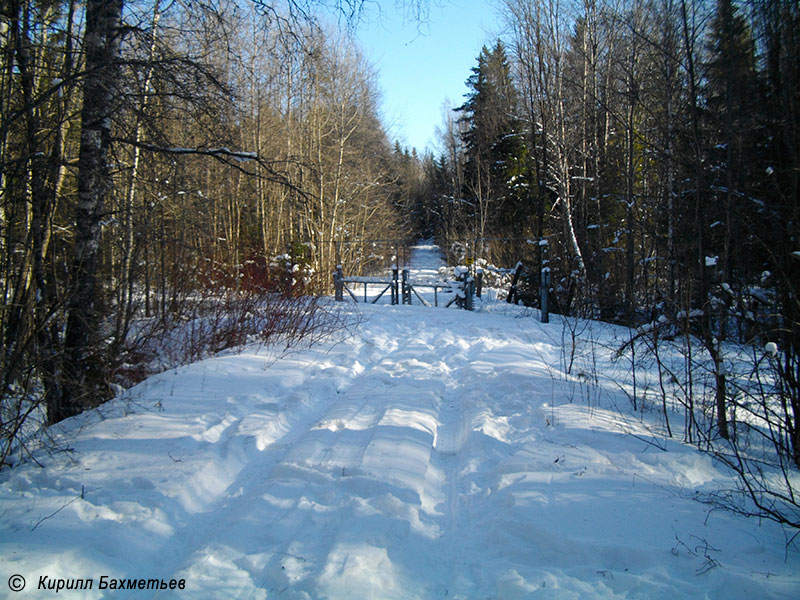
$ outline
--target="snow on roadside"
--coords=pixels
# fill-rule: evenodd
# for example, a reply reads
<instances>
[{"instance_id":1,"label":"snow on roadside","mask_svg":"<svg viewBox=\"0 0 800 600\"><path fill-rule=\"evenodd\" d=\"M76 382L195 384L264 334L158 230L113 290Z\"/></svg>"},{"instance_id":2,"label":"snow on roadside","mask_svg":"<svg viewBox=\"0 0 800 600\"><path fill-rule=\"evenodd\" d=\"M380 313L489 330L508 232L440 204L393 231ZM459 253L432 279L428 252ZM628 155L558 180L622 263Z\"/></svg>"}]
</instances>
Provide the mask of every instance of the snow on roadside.
<instances>
[{"instance_id":1,"label":"snow on roadside","mask_svg":"<svg viewBox=\"0 0 800 600\"><path fill-rule=\"evenodd\" d=\"M611 387L586 403L580 382L563 375L560 324L543 325L508 306L493 314L408 306L358 306L365 319L355 334L272 361L257 349L217 357L152 377L97 411L63 424L72 453L41 457L44 469L29 463L0 473L0 597L13 573L25 577L29 597L48 597L56 592L33 592L41 580L93 579L93 590L59 593L74 598L151 597L153 592L99 590L100 578L184 580L186 588L159 592L160 596L195 598L799 598L800 557L795 549L784 554L784 533L778 526L709 510L693 497L728 480L708 457L671 441L665 453L645 441L653 431L613 408L628 401ZM612 335L602 326L593 335Z\"/></svg>"}]
</instances>

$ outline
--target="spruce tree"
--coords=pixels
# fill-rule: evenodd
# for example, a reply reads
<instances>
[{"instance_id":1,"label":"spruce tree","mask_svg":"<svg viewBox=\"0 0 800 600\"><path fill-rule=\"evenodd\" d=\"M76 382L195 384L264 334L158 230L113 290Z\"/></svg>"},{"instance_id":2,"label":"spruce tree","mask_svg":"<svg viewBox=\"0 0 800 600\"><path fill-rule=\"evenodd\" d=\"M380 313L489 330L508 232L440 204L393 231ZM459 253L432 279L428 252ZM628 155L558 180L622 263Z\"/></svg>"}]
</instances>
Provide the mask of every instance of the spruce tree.
<instances>
[{"instance_id":1,"label":"spruce tree","mask_svg":"<svg viewBox=\"0 0 800 600\"><path fill-rule=\"evenodd\" d=\"M456 110L462 113L461 121L467 125L463 138L466 153L465 194L475 204L474 233L478 238L519 234L519 229L525 221L525 202L527 198L529 161L518 116L518 95L513 83L508 58L503 43L498 41L491 50L483 47L467 83L470 90L465 103Z\"/></svg>"},{"instance_id":2,"label":"spruce tree","mask_svg":"<svg viewBox=\"0 0 800 600\"><path fill-rule=\"evenodd\" d=\"M761 272L761 265L752 263L751 259L758 257L744 223L745 214L753 204L746 201L750 188L752 166L758 163L759 105L759 90L753 37L746 21L730 0L719 0L712 24L709 45L709 59L705 93L707 110L708 150L711 168L709 179L712 187L708 209L708 224L719 224L710 230L709 251L720 258L718 276L729 282L735 270L741 275L746 271Z\"/></svg>"}]
</instances>

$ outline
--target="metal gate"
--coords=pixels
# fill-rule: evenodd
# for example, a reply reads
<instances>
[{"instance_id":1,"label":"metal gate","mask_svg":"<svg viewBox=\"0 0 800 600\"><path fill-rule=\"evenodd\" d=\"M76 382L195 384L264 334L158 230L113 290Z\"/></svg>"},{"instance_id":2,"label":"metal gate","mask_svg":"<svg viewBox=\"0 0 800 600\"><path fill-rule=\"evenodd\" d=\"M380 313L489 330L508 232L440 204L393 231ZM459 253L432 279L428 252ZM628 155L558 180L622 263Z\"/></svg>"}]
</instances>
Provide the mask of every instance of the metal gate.
<instances>
[{"instance_id":1,"label":"metal gate","mask_svg":"<svg viewBox=\"0 0 800 600\"><path fill-rule=\"evenodd\" d=\"M335 296L335 300L344 302L344 293L347 292L354 302L359 303L359 298L351 287L363 285L363 302L376 303L387 291L391 291L391 304L413 304L412 299L415 295L420 303L426 306L432 306L417 290L426 288L434 290L434 306L439 307L439 290L454 295L446 304L445 308L455 304L460 308L470 310L474 309L474 299L476 295L480 298L482 289L482 272L478 272L474 278L465 267L456 267L456 280L450 281L413 282L410 277L410 271L407 266L401 270L396 266L392 267L391 279L382 279L374 277L348 277L344 275L341 266L333 273ZM368 294L368 285L378 285L383 287L379 294L370 300Z\"/></svg>"}]
</instances>

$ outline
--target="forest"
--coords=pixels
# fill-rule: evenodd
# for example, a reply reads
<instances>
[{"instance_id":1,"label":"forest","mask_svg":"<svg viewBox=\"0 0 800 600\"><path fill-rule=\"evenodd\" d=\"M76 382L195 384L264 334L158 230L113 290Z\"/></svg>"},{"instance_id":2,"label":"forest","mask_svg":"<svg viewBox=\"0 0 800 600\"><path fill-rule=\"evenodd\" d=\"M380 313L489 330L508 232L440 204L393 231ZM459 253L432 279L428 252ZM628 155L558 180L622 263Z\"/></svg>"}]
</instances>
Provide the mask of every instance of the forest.
<instances>
[{"instance_id":1,"label":"forest","mask_svg":"<svg viewBox=\"0 0 800 600\"><path fill-rule=\"evenodd\" d=\"M10 1L2 14L0 211L3 309L0 318L4 440L13 438L36 405L46 405L46 422L53 423L109 398L115 385L128 385L146 376L146 365L167 346L191 359L205 348L219 350L241 334L244 300L257 303L277 289L288 297L325 291L328 281L310 274L333 272L334 239L373 237L401 229L396 160L379 119L374 74L350 38L293 3L282 6L244 2L148 2ZM187 339L173 339L181 322L199 317L215 321ZM309 305L294 303L297 323L312 319Z\"/></svg>"},{"instance_id":2,"label":"forest","mask_svg":"<svg viewBox=\"0 0 800 600\"><path fill-rule=\"evenodd\" d=\"M51 424L97 405L152 372L260 336L312 337L334 325L316 297L330 292L330 274L338 263L358 275L398 259L391 247L422 237L434 237L453 263L471 257L485 267L523 264L526 271L515 300L536 306L541 272L551 275L553 312L633 326L630 351L644 339L656 353L658 341L693 338L712 363L713 417L702 438L733 438L738 408L766 419L769 439L787 465L800 466L800 262L798 186L800 182L800 4L795 0L503 0L504 33L477 55L463 103L443 111L438 150L419 153L390 140L382 120L375 73L350 33L366 3L221 0L8 0L0 13L0 317L1 465L29 427ZM767 350L771 391L756 397L733 382L724 344ZM694 415L691 358L686 369L685 410Z\"/></svg>"},{"instance_id":3,"label":"forest","mask_svg":"<svg viewBox=\"0 0 800 600\"><path fill-rule=\"evenodd\" d=\"M632 326L631 340L618 353L627 353L635 374L637 362L654 358L659 367L665 426L670 431L665 382L682 381L679 399L687 418L682 440L715 450L715 456L741 474L755 503L770 514L778 496L797 507L797 498L787 477L775 488L752 458L780 464L783 475L800 466L800 298L798 118L800 106L800 7L797 2L655 0L646 2L505 0L506 35L483 48L467 82L470 92L463 104L446 113L440 133L442 153L422 158L422 189L416 202L419 228L433 235L458 258L471 248L479 262L508 266L525 261L527 285L514 298L536 305L541 273L549 272L554 312ZM658 347L681 340L686 366L681 373L663 371ZM703 398L694 396L694 384L706 377ZM732 347L750 358L738 365ZM712 366L700 369L698 359Z\"/></svg>"}]
</instances>

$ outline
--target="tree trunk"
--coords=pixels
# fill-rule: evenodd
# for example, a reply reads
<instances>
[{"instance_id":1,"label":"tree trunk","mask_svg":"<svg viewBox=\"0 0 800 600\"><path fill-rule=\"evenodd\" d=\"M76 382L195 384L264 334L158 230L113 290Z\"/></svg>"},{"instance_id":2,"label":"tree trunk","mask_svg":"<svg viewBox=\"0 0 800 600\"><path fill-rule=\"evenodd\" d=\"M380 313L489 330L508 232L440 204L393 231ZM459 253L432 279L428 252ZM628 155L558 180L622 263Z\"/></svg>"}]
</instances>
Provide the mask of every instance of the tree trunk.
<instances>
[{"instance_id":1,"label":"tree trunk","mask_svg":"<svg viewBox=\"0 0 800 600\"><path fill-rule=\"evenodd\" d=\"M703 343L715 363L715 382L716 390L715 397L717 424L720 436L729 439L726 405L726 380L721 369L718 344L712 329L710 294L711 289L708 272L705 262L706 250L706 234L704 196L705 188L703 158L701 147L699 95L695 63L694 37L690 34L687 1L681 0L681 18L686 55L687 75L689 87L691 130L691 142L693 154L692 166L695 191L695 211L696 255L699 273L700 297L703 303L702 332Z\"/></svg>"},{"instance_id":2,"label":"tree trunk","mask_svg":"<svg viewBox=\"0 0 800 600\"><path fill-rule=\"evenodd\" d=\"M98 371L99 316L97 310L97 273L100 255L101 225L106 199L112 188L112 177L108 167L112 107L119 70L117 61L120 49L123 0L87 0L84 42L87 77L84 86L78 171L78 202L75 219L75 243L68 304L68 312L65 342L63 377L60 388L49 395L48 406L48 422L53 423L74 415L96 402L101 378Z\"/></svg>"}]
</instances>

